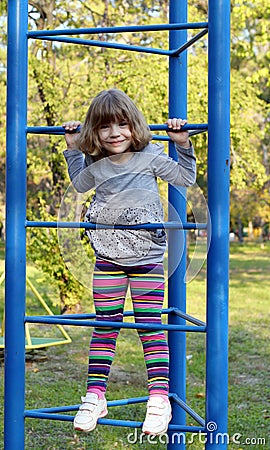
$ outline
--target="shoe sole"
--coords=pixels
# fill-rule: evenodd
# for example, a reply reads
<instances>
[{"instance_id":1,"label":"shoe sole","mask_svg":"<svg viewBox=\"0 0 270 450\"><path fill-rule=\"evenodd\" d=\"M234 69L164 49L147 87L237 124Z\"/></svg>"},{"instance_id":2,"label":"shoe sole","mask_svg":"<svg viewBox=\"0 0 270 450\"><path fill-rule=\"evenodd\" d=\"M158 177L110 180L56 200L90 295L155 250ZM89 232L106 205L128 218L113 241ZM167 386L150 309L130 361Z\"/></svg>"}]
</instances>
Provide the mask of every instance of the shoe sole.
<instances>
[{"instance_id":1,"label":"shoe sole","mask_svg":"<svg viewBox=\"0 0 270 450\"><path fill-rule=\"evenodd\" d=\"M74 425L74 429L77 431L81 431L87 433L94 430L96 428L97 422L91 427L86 429L84 428L82 428L78 426ZM107 407L105 411L104 409L100 414L97 420L104 417L108 414L108 412Z\"/></svg>"}]
</instances>

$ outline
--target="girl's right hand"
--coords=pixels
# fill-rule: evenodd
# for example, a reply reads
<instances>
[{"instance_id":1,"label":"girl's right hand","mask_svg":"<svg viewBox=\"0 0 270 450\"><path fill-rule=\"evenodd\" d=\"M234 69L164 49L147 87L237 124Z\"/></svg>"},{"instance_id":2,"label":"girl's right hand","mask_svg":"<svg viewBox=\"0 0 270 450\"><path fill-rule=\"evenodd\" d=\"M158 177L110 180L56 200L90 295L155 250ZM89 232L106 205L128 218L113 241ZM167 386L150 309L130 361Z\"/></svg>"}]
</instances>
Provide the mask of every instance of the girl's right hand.
<instances>
[{"instance_id":1,"label":"girl's right hand","mask_svg":"<svg viewBox=\"0 0 270 450\"><path fill-rule=\"evenodd\" d=\"M77 145L79 131L76 132L77 128L82 125L80 121L70 121L62 124L62 125L65 130L65 137L68 151L69 150L78 149L78 143Z\"/></svg>"}]
</instances>

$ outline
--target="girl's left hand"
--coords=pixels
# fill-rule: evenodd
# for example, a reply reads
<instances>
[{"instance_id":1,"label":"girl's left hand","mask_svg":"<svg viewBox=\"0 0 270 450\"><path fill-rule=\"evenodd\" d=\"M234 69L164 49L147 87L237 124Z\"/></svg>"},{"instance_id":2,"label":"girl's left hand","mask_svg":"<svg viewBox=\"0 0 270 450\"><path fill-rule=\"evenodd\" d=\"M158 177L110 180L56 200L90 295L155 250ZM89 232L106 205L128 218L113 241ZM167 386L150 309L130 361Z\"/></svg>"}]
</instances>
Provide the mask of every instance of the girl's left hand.
<instances>
[{"instance_id":1,"label":"girl's left hand","mask_svg":"<svg viewBox=\"0 0 270 450\"><path fill-rule=\"evenodd\" d=\"M80 125L81 127L81 122L79 121L67 121L69 122L64 122L62 125L65 130L65 137L67 146L67 150L69 150L78 149L77 140L78 142L78 130L76 133L76 131Z\"/></svg>"},{"instance_id":2,"label":"girl's left hand","mask_svg":"<svg viewBox=\"0 0 270 450\"><path fill-rule=\"evenodd\" d=\"M187 123L187 120L186 120L179 118L175 118L171 119L168 119L166 123L169 129L170 128L173 130L178 131L179 129L179 132L173 132L167 131L168 136L177 144L182 147L186 148L190 148L189 134L188 131L180 131L183 126Z\"/></svg>"}]
</instances>

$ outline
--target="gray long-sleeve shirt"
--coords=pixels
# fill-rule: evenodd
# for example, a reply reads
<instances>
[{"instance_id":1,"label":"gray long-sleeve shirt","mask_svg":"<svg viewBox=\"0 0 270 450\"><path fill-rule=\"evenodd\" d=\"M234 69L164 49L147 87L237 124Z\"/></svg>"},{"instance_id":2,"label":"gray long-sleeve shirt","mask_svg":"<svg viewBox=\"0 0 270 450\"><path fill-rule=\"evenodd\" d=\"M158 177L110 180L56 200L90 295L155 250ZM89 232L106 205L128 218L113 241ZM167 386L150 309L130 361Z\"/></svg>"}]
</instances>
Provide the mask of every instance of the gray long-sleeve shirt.
<instances>
[{"instance_id":1,"label":"gray long-sleeve shirt","mask_svg":"<svg viewBox=\"0 0 270 450\"><path fill-rule=\"evenodd\" d=\"M90 190L95 190L95 195L86 215L86 221L105 224L133 225L142 223L163 222L163 210L159 196L157 177L174 185L187 187L193 185L196 179L196 162L193 146L188 149L177 146L178 162L169 157L164 151L163 145L158 143L150 143L142 151L132 153L126 163L118 164L113 158L107 157L94 162L93 158L89 155L84 156L79 150L65 150L64 153L68 166L69 175L73 185L78 192L86 192ZM98 229L87 232L97 257L122 265L131 266L162 262L166 246L166 235L164 230L149 231L145 230L110 230Z\"/></svg>"}]
</instances>

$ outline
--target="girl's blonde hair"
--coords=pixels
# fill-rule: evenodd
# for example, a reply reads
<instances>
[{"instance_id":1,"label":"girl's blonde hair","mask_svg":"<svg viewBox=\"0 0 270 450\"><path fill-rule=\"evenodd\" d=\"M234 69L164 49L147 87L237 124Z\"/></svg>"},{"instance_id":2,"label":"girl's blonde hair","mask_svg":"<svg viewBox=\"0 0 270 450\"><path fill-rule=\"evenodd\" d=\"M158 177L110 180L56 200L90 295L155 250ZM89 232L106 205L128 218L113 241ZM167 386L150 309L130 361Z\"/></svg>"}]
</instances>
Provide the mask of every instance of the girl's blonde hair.
<instances>
[{"instance_id":1,"label":"girl's blonde hair","mask_svg":"<svg viewBox=\"0 0 270 450\"><path fill-rule=\"evenodd\" d=\"M83 125L78 139L79 149L84 153L100 157L105 156L98 135L98 131L102 125L117 121L127 121L129 125L132 137L132 151L140 151L151 141L152 136L144 117L129 96L117 89L103 90L94 98L87 112L85 121Z\"/></svg>"}]
</instances>

